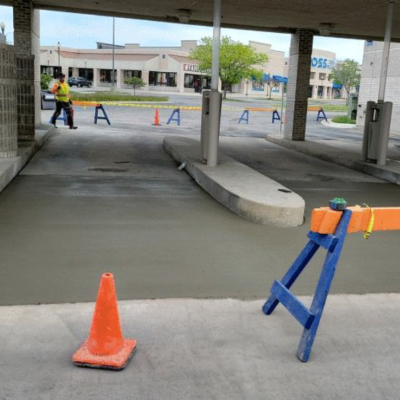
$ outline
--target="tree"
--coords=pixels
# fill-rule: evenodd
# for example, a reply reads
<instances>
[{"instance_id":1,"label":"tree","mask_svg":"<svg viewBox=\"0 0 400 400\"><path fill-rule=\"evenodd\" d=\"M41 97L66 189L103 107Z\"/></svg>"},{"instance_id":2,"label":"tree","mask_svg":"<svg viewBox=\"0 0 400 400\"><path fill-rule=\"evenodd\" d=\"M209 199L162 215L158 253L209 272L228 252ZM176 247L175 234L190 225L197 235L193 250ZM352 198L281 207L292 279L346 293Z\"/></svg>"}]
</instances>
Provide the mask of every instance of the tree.
<instances>
[{"instance_id":1,"label":"tree","mask_svg":"<svg viewBox=\"0 0 400 400\"><path fill-rule=\"evenodd\" d=\"M53 78L50 75L46 74L41 74L40 77L40 85L42 90L47 90L49 89L49 85Z\"/></svg>"},{"instance_id":2,"label":"tree","mask_svg":"<svg viewBox=\"0 0 400 400\"><path fill-rule=\"evenodd\" d=\"M278 82L280 81L275 80L271 74L263 74L262 78L261 78L260 82L267 85L269 89L267 96L269 93L269 99L273 98L272 97L272 90L274 87L278 87L280 83Z\"/></svg>"},{"instance_id":3,"label":"tree","mask_svg":"<svg viewBox=\"0 0 400 400\"><path fill-rule=\"evenodd\" d=\"M261 53L257 53L251 46L242 44L243 43L233 41L230 37L224 36L221 41L220 50L220 59L219 74L224 92L224 98L226 98L227 87L240 82L244 79L260 79L264 72L254 66L265 64L268 60L268 55ZM212 63L212 45L213 41L211 37L206 37L201 40L201 44L191 51L190 58L198 62L200 71L208 75L211 75Z\"/></svg>"},{"instance_id":4,"label":"tree","mask_svg":"<svg viewBox=\"0 0 400 400\"><path fill-rule=\"evenodd\" d=\"M137 77L133 77L125 79L125 84L126 84L133 87L134 91L134 96L135 94L136 88L140 88L144 86L146 86L145 85L142 79Z\"/></svg>"},{"instance_id":5,"label":"tree","mask_svg":"<svg viewBox=\"0 0 400 400\"><path fill-rule=\"evenodd\" d=\"M335 83L343 86L346 91L347 95L347 100L352 89L359 86L361 76L359 70L359 66L358 62L350 59L345 60L337 63L333 68L329 78L331 80Z\"/></svg>"}]
</instances>

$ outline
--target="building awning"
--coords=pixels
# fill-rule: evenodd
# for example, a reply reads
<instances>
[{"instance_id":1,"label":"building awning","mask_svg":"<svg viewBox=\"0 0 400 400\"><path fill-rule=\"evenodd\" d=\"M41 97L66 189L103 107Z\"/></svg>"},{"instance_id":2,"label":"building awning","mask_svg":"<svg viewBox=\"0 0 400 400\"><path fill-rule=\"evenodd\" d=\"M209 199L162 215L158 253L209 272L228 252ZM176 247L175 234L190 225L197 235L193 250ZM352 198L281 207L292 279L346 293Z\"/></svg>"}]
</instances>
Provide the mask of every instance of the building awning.
<instances>
[{"instance_id":1,"label":"building awning","mask_svg":"<svg viewBox=\"0 0 400 400\"><path fill-rule=\"evenodd\" d=\"M288 82L288 78L286 77L281 76L277 75L273 75L272 78L275 81L283 83L287 83Z\"/></svg>"},{"instance_id":2,"label":"building awning","mask_svg":"<svg viewBox=\"0 0 400 400\"><path fill-rule=\"evenodd\" d=\"M343 86L341 84L333 83L333 89L340 89L338 90L342 89Z\"/></svg>"}]
</instances>

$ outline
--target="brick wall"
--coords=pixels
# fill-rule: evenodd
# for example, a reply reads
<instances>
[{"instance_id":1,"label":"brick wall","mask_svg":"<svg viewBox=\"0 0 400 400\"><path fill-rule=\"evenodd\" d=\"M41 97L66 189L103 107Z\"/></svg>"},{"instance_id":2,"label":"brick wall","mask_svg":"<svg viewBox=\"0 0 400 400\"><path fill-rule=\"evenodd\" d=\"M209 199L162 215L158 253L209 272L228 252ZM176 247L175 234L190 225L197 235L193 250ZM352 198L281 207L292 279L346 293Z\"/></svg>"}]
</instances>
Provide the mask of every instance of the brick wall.
<instances>
[{"instance_id":1,"label":"brick wall","mask_svg":"<svg viewBox=\"0 0 400 400\"><path fill-rule=\"evenodd\" d=\"M284 133L285 138L293 140L304 140L306 127L308 99L308 90L310 78L310 66L313 42L313 35L312 31L300 29L292 36L291 41L289 65L287 94L286 121Z\"/></svg>"},{"instance_id":2,"label":"brick wall","mask_svg":"<svg viewBox=\"0 0 400 400\"><path fill-rule=\"evenodd\" d=\"M22 140L34 140L35 130L35 126L40 125L40 40L39 32L40 28L40 16L39 11L33 9L32 0L13 0L14 12L14 45L17 58L17 64L18 84L17 93L18 115L18 138Z\"/></svg>"},{"instance_id":3,"label":"brick wall","mask_svg":"<svg viewBox=\"0 0 400 400\"><path fill-rule=\"evenodd\" d=\"M366 105L367 101L377 101L378 96L382 58L383 42L373 42L373 45L364 45L364 51L360 87L359 97L358 101L357 126L364 127ZM385 101L393 102L393 108L390 132L396 133L400 133L400 47L400 43L391 43L389 62L388 75L386 84Z\"/></svg>"},{"instance_id":4,"label":"brick wall","mask_svg":"<svg viewBox=\"0 0 400 400\"><path fill-rule=\"evenodd\" d=\"M16 157L18 145L17 138L17 85L16 58L14 50L12 46L8 46L4 44L0 44L0 121L0 158L5 158Z\"/></svg>"}]
</instances>

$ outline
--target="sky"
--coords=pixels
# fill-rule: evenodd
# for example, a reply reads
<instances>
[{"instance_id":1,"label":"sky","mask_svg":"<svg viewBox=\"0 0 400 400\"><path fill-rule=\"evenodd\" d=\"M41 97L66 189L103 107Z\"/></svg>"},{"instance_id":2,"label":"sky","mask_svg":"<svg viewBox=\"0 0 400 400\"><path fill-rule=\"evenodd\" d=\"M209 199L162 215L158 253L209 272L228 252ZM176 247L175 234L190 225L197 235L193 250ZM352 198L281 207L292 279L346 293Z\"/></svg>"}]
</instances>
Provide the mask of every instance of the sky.
<instances>
[{"instance_id":1,"label":"sky","mask_svg":"<svg viewBox=\"0 0 400 400\"><path fill-rule=\"evenodd\" d=\"M91 49L96 48L96 41L112 43L112 18L106 17L47 11L41 11L41 45L57 45L58 40L64 47L82 48ZM143 46L179 46L181 40L199 40L203 37L212 35L212 28L180 24L163 23L139 20L116 18L116 44L137 43ZM348 58L353 59L361 63L363 54L363 40L340 39L315 36L314 41L314 48L323 49L335 52L339 61ZM247 44L250 40L271 44L273 49L283 51L288 55L290 44L290 35L264 32L228 29L222 29L222 34L230 37L234 40ZM11 7L0 6L0 22L4 21L6 25L5 33L10 33L7 37L8 41L13 39L13 20Z\"/></svg>"}]
</instances>

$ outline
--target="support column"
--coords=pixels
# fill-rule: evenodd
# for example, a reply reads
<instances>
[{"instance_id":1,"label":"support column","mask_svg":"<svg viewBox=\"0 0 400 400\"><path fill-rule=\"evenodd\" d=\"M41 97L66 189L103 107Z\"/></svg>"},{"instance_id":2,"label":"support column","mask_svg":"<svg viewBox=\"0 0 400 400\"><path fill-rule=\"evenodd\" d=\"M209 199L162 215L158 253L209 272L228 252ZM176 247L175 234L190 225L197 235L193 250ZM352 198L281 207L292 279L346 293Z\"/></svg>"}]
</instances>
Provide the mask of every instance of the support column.
<instances>
[{"instance_id":1,"label":"support column","mask_svg":"<svg viewBox=\"0 0 400 400\"><path fill-rule=\"evenodd\" d=\"M18 90L17 102L18 112L18 138L22 140L34 140L35 132L35 126L39 126L41 122L40 95L40 11L33 9L32 0L13 0L14 18L14 44L17 60Z\"/></svg>"},{"instance_id":2,"label":"support column","mask_svg":"<svg viewBox=\"0 0 400 400\"><path fill-rule=\"evenodd\" d=\"M310 68L313 40L313 33L309 30L299 29L296 33L292 35L291 41L288 79L287 98L286 119L286 123L284 133L284 137L291 140L304 141L306 128L308 100L308 92L310 77Z\"/></svg>"},{"instance_id":3,"label":"support column","mask_svg":"<svg viewBox=\"0 0 400 400\"><path fill-rule=\"evenodd\" d=\"M318 86L316 85L314 85L312 91L312 97L313 99L317 99L318 97Z\"/></svg>"},{"instance_id":4,"label":"support column","mask_svg":"<svg viewBox=\"0 0 400 400\"><path fill-rule=\"evenodd\" d=\"M209 128L208 137L208 143L207 166L212 167L216 167L218 162L218 149L219 145L220 123L222 99L221 93L218 91L219 81L219 58L220 54L221 16L221 0L214 0L213 25L213 38L212 61L212 68L210 100Z\"/></svg>"},{"instance_id":5,"label":"support column","mask_svg":"<svg viewBox=\"0 0 400 400\"><path fill-rule=\"evenodd\" d=\"M325 86L323 86L323 90L322 97L323 99L327 99L327 89L329 89Z\"/></svg>"},{"instance_id":6,"label":"support column","mask_svg":"<svg viewBox=\"0 0 400 400\"><path fill-rule=\"evenodd\" d=\"M93 68L93 76L92 87L97 87L98 85L98 70L97 68Z\"/></svg>"},{"instance_id":7,"label":"support column","mask_svg":"<svg viewBox=\"0 0 400 400\"><path fill-rule=\"evenodd\" d=\"M122 70L120 69L116 69L116 77L117 81L116 83L116 87L119 89L123 87L123 81L122 83L123 75Z\"/></svg>"},{"instance_id":8,"label":"support column","mask_svg":"<svg viewBox=\"0 0 400 400\"><path fill-rule=\"evenodd\" d=\"M17 115L17 94L16 63L16 57L13 47L0 43L0 120L0 158L9 158L17 156L18 143L17 138L17 124L18 120Z\"/></svg>"}]
</instances>

